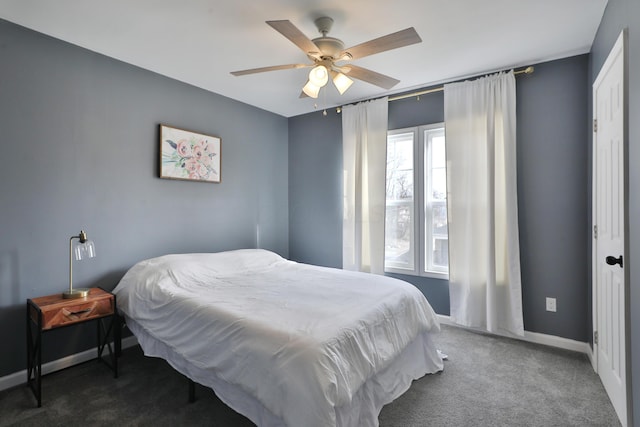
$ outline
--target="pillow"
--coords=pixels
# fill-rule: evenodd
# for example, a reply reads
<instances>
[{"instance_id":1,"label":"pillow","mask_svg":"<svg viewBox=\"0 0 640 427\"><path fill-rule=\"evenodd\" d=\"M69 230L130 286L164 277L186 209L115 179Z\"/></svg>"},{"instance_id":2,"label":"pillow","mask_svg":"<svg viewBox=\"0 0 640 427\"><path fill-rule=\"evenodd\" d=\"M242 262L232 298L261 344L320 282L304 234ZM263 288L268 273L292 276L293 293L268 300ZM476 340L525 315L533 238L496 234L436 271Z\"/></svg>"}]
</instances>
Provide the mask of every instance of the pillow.
<instances>
[{"instance_id":1,"label":"pillow","mask_svg":"<svg viewBox=\"0 0 640 427\"><path fill-rule=\"evenodd\" d=\"M241 249L236 250L214 253L171 254L143 261L137 264L146 266L145 270L152 269L156 271L169 271L175 274L184 273L189 274L197 272L218 277L241 273L256 272L283 262L290 262L273 252L262 249Z\"/></svg>"}]
</instances>

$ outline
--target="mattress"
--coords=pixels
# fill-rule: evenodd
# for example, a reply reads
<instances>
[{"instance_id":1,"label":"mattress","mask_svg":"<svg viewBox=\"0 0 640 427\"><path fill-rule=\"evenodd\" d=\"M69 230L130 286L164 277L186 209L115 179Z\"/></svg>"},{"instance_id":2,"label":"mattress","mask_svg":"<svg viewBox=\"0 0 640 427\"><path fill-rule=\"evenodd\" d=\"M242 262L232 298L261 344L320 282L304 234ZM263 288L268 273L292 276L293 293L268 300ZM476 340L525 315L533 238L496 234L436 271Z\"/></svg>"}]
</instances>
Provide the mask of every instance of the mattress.
<instances>
[{"instance_id":1,"label":"mattress","mask_svg":"<svg viewBox=\"0 0 640 427\"><path fill-rule=\"evenodd\" d=\"M212 388L221 400L260 426L346 426L377 425L377 417L381 408L404 392L415 378L442 370L442 363L430 335L440 330L437 317L421 292L408 283L387 277L295 263L266 250L240 250L210 254L188 254L168 255L140 262L129 270L115 289L119 309L147 355L164 358L177 370L197 382Z\"/></svg>"}]
</instances>

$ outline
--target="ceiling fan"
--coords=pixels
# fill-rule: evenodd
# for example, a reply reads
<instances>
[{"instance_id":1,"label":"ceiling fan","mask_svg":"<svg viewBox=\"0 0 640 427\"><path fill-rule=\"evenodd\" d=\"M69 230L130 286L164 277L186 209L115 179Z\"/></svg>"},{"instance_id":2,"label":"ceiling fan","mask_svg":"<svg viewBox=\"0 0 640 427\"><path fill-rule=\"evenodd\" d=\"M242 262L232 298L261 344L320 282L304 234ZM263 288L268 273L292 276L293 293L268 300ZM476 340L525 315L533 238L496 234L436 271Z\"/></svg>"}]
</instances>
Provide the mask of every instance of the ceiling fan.
<instances>
[{"instance_id":1,"label":"ceiling fan","mask_svg":"<svg viewBox=\"0 0 640 427\"><path fill-rule=\"evenodd\" d=\"M422 41L413 27L409 28L368 41L346 49L343 42L339 39L327 36L333 24L333 19L329 17L319 17L314 22L322 36L311 40L289 21L285 20L265 21L269 25L300 48L312 62L307 64L291 64L263 67L231 72L235 76L239 76L277 70L306 68L313 67L309 74L309 79L304 87L300 97L309 96L313 98L317 98L319 91L328 82L329 76L341 95L353 84L352 78L364 81L388 90L397 84L399 80L374 71L345 62L361 58L378 53L418 43Z\"/></svg>"}]
</instances>

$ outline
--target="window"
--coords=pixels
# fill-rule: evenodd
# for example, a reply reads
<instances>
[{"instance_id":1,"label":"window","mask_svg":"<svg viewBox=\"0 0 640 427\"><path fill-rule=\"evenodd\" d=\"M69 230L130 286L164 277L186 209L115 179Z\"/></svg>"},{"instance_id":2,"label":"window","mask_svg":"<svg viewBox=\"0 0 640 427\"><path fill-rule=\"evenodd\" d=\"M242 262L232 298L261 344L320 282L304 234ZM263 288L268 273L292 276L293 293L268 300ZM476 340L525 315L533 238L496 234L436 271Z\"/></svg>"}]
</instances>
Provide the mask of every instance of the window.
<instances>
[{"instance_id":1,"label":"window","mask_svg":"<svg viewBox=\"0 0 640 427\"><path fill-rule=\"evenodd\" d=\"M436 277L448 277L448 234L446 200L446 172L445 137L443 124L406 129L389 131L387 145L386 208L385 239L385 271L398 273Z\"/></svg>"},{"instance_id":2,"label":"window","mask_svg":"<svg viewBox=\"0 0 640 427\"><path fill-rule=\"evenodd\" d=\"M386 204L385 233L385 269L415 270L415 233L414 220L415 216L414 191L414 143L416 134L415 130L406 132L390 132L387 141Z\"/></svg>"}]
</instances>

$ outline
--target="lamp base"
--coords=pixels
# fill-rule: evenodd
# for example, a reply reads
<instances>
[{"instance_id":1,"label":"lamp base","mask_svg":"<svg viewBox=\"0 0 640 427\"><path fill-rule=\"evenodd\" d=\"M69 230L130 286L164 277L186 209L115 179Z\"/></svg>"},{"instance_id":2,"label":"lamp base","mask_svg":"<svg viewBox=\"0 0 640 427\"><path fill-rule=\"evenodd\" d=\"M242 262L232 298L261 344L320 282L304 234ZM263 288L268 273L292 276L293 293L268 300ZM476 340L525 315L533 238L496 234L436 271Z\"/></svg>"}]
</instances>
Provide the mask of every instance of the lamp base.
<instances>
[{"instance_id":1,"label":"lamp base","mask_svg":"<svg viewBox=\"0 0 640 427\"><path fill-rule=\"evenodd\" d=\"M83 298L88 296L90 290L88 289L74 289L70 291L63 292L63 298L66 299L70 299Z\"/></svg>"}]
</instances>

